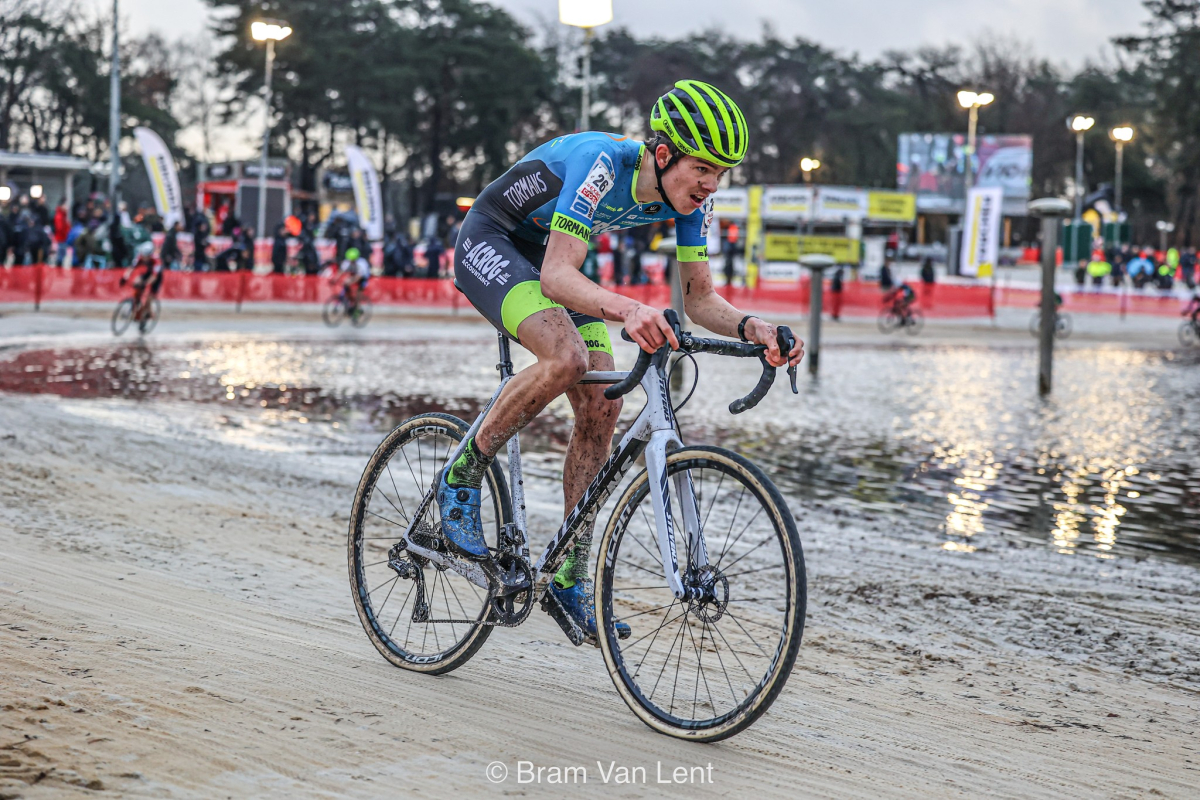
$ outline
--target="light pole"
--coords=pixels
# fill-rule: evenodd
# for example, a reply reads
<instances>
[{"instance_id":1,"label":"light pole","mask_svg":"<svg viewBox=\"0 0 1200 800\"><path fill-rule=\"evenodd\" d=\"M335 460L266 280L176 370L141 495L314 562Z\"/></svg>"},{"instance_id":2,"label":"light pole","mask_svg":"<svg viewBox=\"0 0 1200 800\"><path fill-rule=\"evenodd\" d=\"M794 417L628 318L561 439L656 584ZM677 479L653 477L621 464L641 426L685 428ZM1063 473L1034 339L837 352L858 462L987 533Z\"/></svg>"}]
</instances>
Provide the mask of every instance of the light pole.
<instances>
[{"instance_id":1,"label":"light pole","mask_svg":"<svg viewBox=\"0 0 1200 800\"><path fill-rule=\"evenodd\" d=\"M1055 291L1055 274L1058 243L1057 239L1061 220L1071 213L1070 202L1057 198L1044 198L1029 202L1028 207L1030 215L1042 219L1041 259L1042 277L1042 288L1040 306L1039 349L1039 368L1038 379L1039 395L1048 395L1052 388L1052 371L1054 336L1057 324L1057 307Z\"/></svg>"},{"instance_id":2,"label":"light pole","mask_svg":"<svg viewBox=\"0 0 1200 800\"><path fill-rule=\"evenodd\" d=\"M582 28L584 33L583 77L580 122L580 131L590 130L590 116L591 42L594 27L613 21L612 0L559 0L559 17L562 24Z\"/></svg>"},{"instance_id":3,"label":"light pole","mask_svg":"<svg viewBox=\"0 0 1200 800\"><path fill-rule=\"evenodd\" d=\"M278 20L254 21L251 26L252 37L257 41L266 41L266 49L264 103L264 126L260 170L258 185L258 207L256 237L265 237L268 157L269 140L271 129L272 81L273 64L275 56L274 46L276 41L280 41L292 34L292 28Z\"/></svg>"},{"instance_id":4,"label":"light pole","mask_svg":"<svg viewBox=\"0 0 1200 800\"><path fill-rule=\"evenodd\" d=\"M1094 118L1083 114L1077 114L1067 118L1067 127L1076 134L1077 147L1076 160L1076 177L1074 219L1078 222L1082 217L1082 209L1084 193L1084 134L1096 124Z\"/></svg>"},{"instance_id":5,"label":"light pole","mask_svg":"<svg viewBox=\"0 0 1200 800\"><path fill-rule=\"evenodd\" d=\"M965 188L968 193L974 184L974 160L976 145L976 134L978 114L978 109L993 102L995 98L993 94L985 92L979 93L967 90L957 92L957 98L960 105L969 112L968 135L966 153L967 159L965 173Z\"/></svg>"},{"instance_id":6,"label":"light pole","mask_svg":"<svg viewBox=\"0 0 1200 800\"><path fill-rule=\"evenodd\" d=\"M1118 222L1123 209L1122 199L1123 179L1123 151L1124 145L1132 140L1134 135L1134 129L1130 126L1126 125L1113 128L1109 134L1115 143L1116 155L1116 161L1114 193L1115 210L1118 216Z\"/></svg>"},{"instance_id":7,"label":"light pole","mask_svg":"<svg viewBox=\"0 0 1200 800\"><path fill-rule=\"evenodd\" d=\"M118 0L113 1L112 61L110 79L110 161L111 165L110 184L110 196L112 219L117 219L119 215L120 163L119 150L120 128L120 73Z\"/></svg>"}]
</instances>

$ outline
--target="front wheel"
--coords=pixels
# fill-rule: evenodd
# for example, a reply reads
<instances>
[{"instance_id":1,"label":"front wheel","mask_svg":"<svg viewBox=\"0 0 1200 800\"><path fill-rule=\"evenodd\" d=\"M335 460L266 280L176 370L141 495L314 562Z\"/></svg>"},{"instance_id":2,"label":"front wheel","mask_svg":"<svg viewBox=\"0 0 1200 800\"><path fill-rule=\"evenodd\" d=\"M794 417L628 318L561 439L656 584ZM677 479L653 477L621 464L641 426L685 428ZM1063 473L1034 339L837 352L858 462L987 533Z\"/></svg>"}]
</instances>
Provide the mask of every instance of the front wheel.
<instances>
[{"instance_id":1,"label":"front wheel","mask_svg":"<svg viewBox=\"0 0 1200 800\"><path fill-rule=\"evenodd\" d=\"M756 721L778 697L790 674L801 642L806 612L806 580L803 554L794 519L778 490L758 467L731 451L714 447L689 447L670 452L666 461L676 548L684 587L693 591L689 599L677 599L666 585L649 491L649 477L644 470L631 483L616 506L601 541L596 578L601 650L614 684L631 710L650 728L669 736L696 741L715 741L731 737ZM697 520L701 535L691 542L683 520ZM615 621L627 622L633 633L622 641L615 632ZM686 502L693 512L681 514Z\"/></svg>"},{"instance_id":2,"label":"front wheel","mask_svg":"<svg viewBox=\"0 0 1200 800\"><path fill-rule=\"evenodd\" d=\"M1055 329L1054 334L1056 338L1065 340L1069 338L1073 330L1072 318L1068 314L1061 312L1057 312L1055 320Z\"/></svg>"},{"instance_id":3,"label":"front wheel","mask_svg":"<svg viewBox=\"0 0 1200 800\"><path fill-rule=\"evenodd\" d=\"M133 302L131 298L126 298L118 303L117 307L114 311L111 323L112 330L115 336L121 336L128 328L132 322L133 314Z\"/></svg>"},{"instance_id":4,"label":"front wheel","mask_svg":"<svg viewBox=\"0 0 1200 800\"><path fill-rule=\"evenodd\" d=\"M322 314L325 324L330 327L335 327L339 325L345 315L345 304L340 297L335 296L327 301L324 306Z\"/></svg>"},{"instance_id":5,"label":"front wheel","mask_svg":"<svg viewBox=\"0 0 1200 800\"><path fill-rule=\"evenodd\" d=\"M1192 320L1188 320L1183 323L1178 332L1180 342L1185 347L1193 347L1200 343L1200 326Z\"/></svg>"},{"instance_id":6,"label":"front wheel","mask_svg":"<svg viewBox=\"0 0 1200 800\"><path fill-rule=\"evenodd\" d=\"M493 609L489 593L450 569L442 569L418 555L395 549L443 465L468 431L468 424L448 414L429 413L408 419L389 434L373 454L361 478L351 514L348 539L348 567L353 600L361 622L371 642L390 663L406 669L433 674L447 673L467 662L488 638L493 627L484 625ZM509 497L503 473L494 462L482 487L481 519L488 547L497 547L501 526L511 519ZM413 537L437 550L441 523L437 503L430 503L413 527ZM421 604L428 610L423 614L415 613Z\"/></svg>"}]
</instances>

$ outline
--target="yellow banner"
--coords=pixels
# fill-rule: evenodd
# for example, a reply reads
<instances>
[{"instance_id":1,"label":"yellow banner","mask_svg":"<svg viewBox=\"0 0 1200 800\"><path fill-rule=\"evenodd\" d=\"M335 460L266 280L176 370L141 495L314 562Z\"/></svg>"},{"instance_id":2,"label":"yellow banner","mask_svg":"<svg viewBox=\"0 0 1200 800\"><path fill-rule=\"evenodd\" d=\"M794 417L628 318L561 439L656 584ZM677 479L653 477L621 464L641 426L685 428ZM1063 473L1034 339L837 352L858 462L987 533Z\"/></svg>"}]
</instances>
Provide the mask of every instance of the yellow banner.
<instances>
[{"instance_id":1,"label":"yellow banner","mask_svg":"<svg viewBox=\"0 0 1200 800\"><path fill-rule=\"evenodd\" d=\"M759 240L762 234L762 224L761 211L763 187L759 185L748 186L748 213L745 237L746 268L745 283L747 287L752 288L757 285L759 264L763 259L757 252Z\"/></svg>"},{"instance_id":2,"label":"yellow banner","mask_svg":"<svg viewBox=\"0 0 1200 800\"><path fill-rule=\"evenodd\" d=\"M874 221L889 221L910 223L914 221L916 216L916 195L905 193L870 191L868 195L868 218Z\"/></svg>"},{"instance_id":3,"label":"yellow banner","mask_svg":"<svg viewBox=\"0 0 1200 800\"><path fill-rule=\"evenodd\" d=\"M766 261L798 261L800 256L810 254L826 254L831 256L840 264L858 264L860 260L860 241L843 237L817 236L798 236L794 234L767 233L765 237L764 255Z\"/></svg>"}]
</instances>

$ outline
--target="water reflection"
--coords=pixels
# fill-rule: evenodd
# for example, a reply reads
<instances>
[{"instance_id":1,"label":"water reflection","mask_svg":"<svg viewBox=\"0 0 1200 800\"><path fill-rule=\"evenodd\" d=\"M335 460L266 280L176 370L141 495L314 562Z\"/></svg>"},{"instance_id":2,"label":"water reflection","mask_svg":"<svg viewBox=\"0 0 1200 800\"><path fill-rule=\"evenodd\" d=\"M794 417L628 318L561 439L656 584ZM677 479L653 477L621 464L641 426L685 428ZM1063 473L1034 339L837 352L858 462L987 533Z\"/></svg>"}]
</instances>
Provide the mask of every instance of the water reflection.
<instances>
[{"instance_id":1,"label":"water reflection","mask_svg":"<svg viewBox=\"0 0 1200 800\"><path fill-rule=\"evenodd\" d=\"M1062 351L1056 358L1056 394L1043 403L1034 394L1036 358L1030 350L981 348L878 348L828 347L820 383L809 383L800 397L776 390L755 411L731 418L725 405L755 384L756 364L701 356L701 387L680 417L685 439L718 442L764 462L786 493L804 500L939 532L930 545L967 553L1015 537L1042 542L1053 552L1109 558L1123 554L1152 552L1200 562L1200 469L1195 465L1200 446L1200 355L1099 349ZM440 410L470 419L496 386L492 339L471 342L345 342L204 341L180 348L125 344L110 347L26 352L0 364L0 390L94 397L184 400L232 405L302 423L358 424L385 428L419 410ZM529 447L562 451L570 431L569 405L555 402L530 431ZM626 417L638 411L636 396L626 403ZM518 367L529 359L519 351Z\"/></svg>"}]
</instances>

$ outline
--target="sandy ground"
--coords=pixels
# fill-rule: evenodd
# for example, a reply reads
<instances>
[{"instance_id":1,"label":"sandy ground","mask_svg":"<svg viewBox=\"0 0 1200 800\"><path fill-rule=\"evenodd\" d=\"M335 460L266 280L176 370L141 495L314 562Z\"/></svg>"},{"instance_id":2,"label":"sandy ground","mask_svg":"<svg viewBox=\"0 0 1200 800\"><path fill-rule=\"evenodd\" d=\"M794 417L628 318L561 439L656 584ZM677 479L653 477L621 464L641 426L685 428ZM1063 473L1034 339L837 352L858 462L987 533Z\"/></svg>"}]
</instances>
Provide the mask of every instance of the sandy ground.
<instances>
[{"instance_id":1,"label":"sandy ground","mask_svg":"<svg viewBox=\"0 0 1200 800\"><path fill-rule=\"evenodd\" d=\"M519 629L497 631L473 661L448 677L430 678L396 670L375 653L357 621L347 586L344 543L352 493L374 442L361 433L282 424L215 406L7 395L0 405L0 797L128 796L208 797L562 796L563 786L518 781L518 764L586 768L588 796L1051 797L1195 797L1200 795L1200 596L1195 568L1152 560L1051 557L1041 548L1012 545L967 554L944 551L924 532L794 502L810 575L809 619L804 645L788 686L770 712L740 737L717 745L689 745L655 734L638 722L618 698L596 649L574 648L539 610ZM9 352L50 342L105 342L106 313L0 316L0 346ZM326 334L299 317L208 316L179 314L156 338L212 332L278 336ZM994 341L1032 347L1023 314L1006 325L931 325L926 341ZM533 529L556 527L560 490L554 479L529 477ZM381 317L371 324L373 336L454 335L455 324ZM1174 321L1148 321L1121 329L1130 346L1172 346ZM834 341L877 341L869 325L849 322L830 334ZM602 771L644 766L645 783L604 784ZM666 784L676 767L705 767L685 786ZM484 768L498 760L511 770L505 783L489 783ZM1071 346L1104 337L1109 323L1079 330Z\"/></svg>"}]
</instances>

